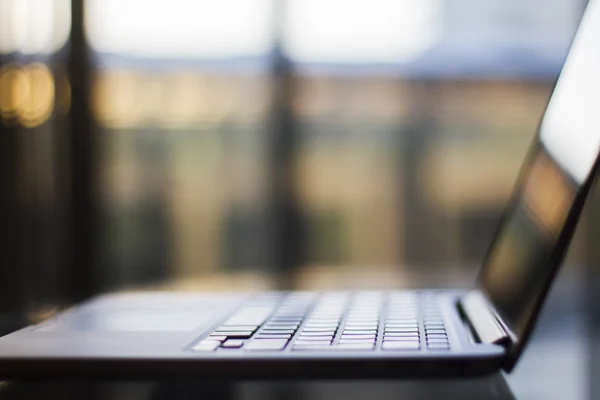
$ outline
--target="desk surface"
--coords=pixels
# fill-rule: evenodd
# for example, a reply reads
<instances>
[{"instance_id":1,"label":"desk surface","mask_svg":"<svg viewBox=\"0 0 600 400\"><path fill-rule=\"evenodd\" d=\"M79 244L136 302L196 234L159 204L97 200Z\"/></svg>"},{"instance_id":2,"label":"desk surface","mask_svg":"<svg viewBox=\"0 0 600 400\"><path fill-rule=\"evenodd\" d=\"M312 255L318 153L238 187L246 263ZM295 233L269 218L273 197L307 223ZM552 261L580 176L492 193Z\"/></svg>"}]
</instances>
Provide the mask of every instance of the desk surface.
<instances>
[{"instance_id":1,"label":"desk surface","mask_svg":"<svg viewBox=\"0 0 600 400\"><path fill-rule=\"evenodd\" d=\"M312 400L325 399L425 399L515 399L501 374L480 379L461 381L385 381L345 382L317 381L305 382L289 381L273 383L267 382L239 382L221 383L180 381L174 382L88 382L14 383L5 387L0 397L4 400L31 399L60 400L83 399L105 400L194 399L236 399L253 400L308 399Z\"/></svg>"},{"instance_id":2,"label":"desk surface","mask_svg":"<svg viewBox=\"0 0 600 400\"><path fill-rule=\"evenodd\" d=\"M581 282L564 282L551 293L532 341L513 373L506 375L501 373L483 378L466 380L378 381L224 382L220 383L196 381L164 382L85 382L7 383L0 387L0 400L29 399L117 399L222 399L322 399L372 399L375 392L378 399L434 399L509 399L516 398L555 399L568 399L572 400L592 398L590 394L590 349L582 297Z\"/></svg>"}]
</instances>

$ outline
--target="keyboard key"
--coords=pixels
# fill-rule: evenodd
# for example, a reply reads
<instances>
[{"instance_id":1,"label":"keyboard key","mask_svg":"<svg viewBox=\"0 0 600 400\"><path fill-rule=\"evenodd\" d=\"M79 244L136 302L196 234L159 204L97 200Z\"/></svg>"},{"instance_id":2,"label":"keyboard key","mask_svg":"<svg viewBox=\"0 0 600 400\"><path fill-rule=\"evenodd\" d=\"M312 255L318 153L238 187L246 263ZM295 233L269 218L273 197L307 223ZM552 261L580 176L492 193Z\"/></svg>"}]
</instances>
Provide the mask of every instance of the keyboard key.
<instances>
[{"instance_id":1,"label":"keyboard key","mask_svg":"<svg viewBox=\"0 0 600 400\"><path fill-rule=\"evenodd\" d=\"M302 332L314 332L318 333L319 332L335 332L335 330L337 329L328 327L329 328L320 328L308 327L304 327L302 330Z\"/></svg>"},{"instance_id":2,"label":"keyboard key","mask_svg":"<svg viewBox=\"0 0 600 400\"><path fill-rule=\"evenodd\" d=\"M345 330L344 329L343 334L348 335L362 335L377 334L377 330Z\"/></svg>"},{"instance_id":3,"label":"keyboard key","mask_svg":"<svg viewBox=\"0 0 600 400\"><path fill-rule=\"evenodd\" d=\"M192 347L192 350L196 352L212 352L216 350L221 344L221 342L217 341L207 340L203 340Z\"/></svg>"},{"instance_id":4,"label":"keyboard key","mask_svg":"<svg viewBox=\"0 0 600 400\"><path fill-rule=\"evenodd\" d=\"M385 332L383 336L387 338L398 337L403 338L401 337L412 338L419 338L420 336L421 335L417 332Z\"/></svg>"},{"instance_id":5,"label":"keyboard key","mask_svg":"<svg viewBox=\"0 0 600 400\"><path fill-rule=\"evenodd\" d=\"M272 322L270 321L281 323L294 324L298 324L305 320L305 316L283 317L284 316L280 317L275 317L271 319L270 319L266 322Z\"/></svg>"},{"instance_id":6,"label":"keyboard key","mask_svg":"<svg viewBox=\"0 0 600 400\"><path fill-rule=\"evenodd\" d=\"M398 341L403 340L422 340L418 337L420 336L395 336L385 335L383 338L383 340L394 340Z\"/></svg>"},{"instance_id":7,"label":"keyboard key","mask_svg":"<svg viewBox=\"0 0 600 400\"><path fill-rule=\"evenodd\" d=\"M417 333L419 332L418 328L394 328L386 327L385 329L384 327L384 332L395 333Z\"/></svg>"},{"instance_id":8,"label":"keyboard key","mask_svg":"<svg viewBox=\"0 0 600 400\"><path fill-rule=\"evenodd\" d=\"M355 326L355 325L359 326L368 325L379 326L379 319L369 320L358 320L348 319L344 322L346 326Z\"/></svg>"},{"instance_id":9,"label":"keyboard key","mask_svg":"<svg viewBox=\"0 0 600 400\"><path fill-rule=\"evenodd\" d=\"M231 339L222 343L220 347L222 348L233 349L241 348L244 344L244 341L242 340L235 340Z\"/></svg>"},{"instance_id":10,"label":"keyboard key","mask_svg":"<svg viewBox=\"0 0 600 400\"><path fill-rule=\"evenodd\" d=\"M310 337L331 336L335 335L335 331L326 331L314 332L310 332L302 331L300 334L300 336L306 337Z\"/></svg>"},{"instance_id":11,"label":"keyboard key","mask_svg":"<svg viewBox=\"0 0 600 400\"><path fill-rule=\"evenodd\" d=\"M429 341L428 339L427 344L430 345L449 345L449 342L447 341Z\"/></svg>"},{"instance_id":12,"label":"keyboard key","mask_svg":"<svg viewBox=\"0 0 600 400\"><path fill-rule=\"evenodd\" d=\"M445 333L443 334L432 334L426 333L426 338L433 339L437 338L438 339L447 339L447 335Z\"/></svg>"},{"instance_id":13,"label":"keyboard key","mask_svg":"<svg viewBox=\"0 0 600 400\"><path fill-rule=\"evenodd\" d=\"M227 338L226 336L218 335L213 333L213 334L210 335L208 339L213 341L217 341L222 342L226 340L227 340Z\"/></svg>"},{"instance_id":14,"label":"keyboard key","mask_svg":"<svg viewBox=\"0 0 600 400\"><path fill-rule=\"evenodd\" d=\"M292 335L297 331L293 329L283 330L276 330L270 329L264 328L266 329L263 329L259 332L266 334L290 334Z\"/></svg>"},{"instance_id":15,"label":"keyboard key","mask_svg":"<svg viewBox=\"0 0 600 400\"><path fill-rule=\"evenodd\" d=\"M421 345L417 342L397 341L396 341L384 341L382 345L382 349L385 350L419 350Z\"/></svg>"},{"instance_id":16,"label":"keyboard key","mask_svg":"<svg viewBox=\"0 0 600 400\"><path fill-rule=\"evenodd\" d=\"M289 320L270 319L262 326L271 325L278 326L285 325L299 325L302 321L302 319L298 320L299 319Z\"/></svg>"},{"instance_id":17,"label":"keyboard key","mask_svg":"<svg viewBox=\"0 0 600 400\"><path fill-rule=\"evenodd\" d=\"M274 325L268 324L261 330L266 331L294 331L297 329L298 325Z\"/></svg>"},{"instance_id":18,"label":"keyboard key","mask_svg":"<svg viewBox=\"0 0 600 400\"><path fill-rule=\"evenodd\" d=\"M227 338L246 339L251 337L253 333L253 331L220 331L215 333L219 336L226 336Z\"/></svg>"},{"instance_id":19,"label":"keyboard key","mask_svg":"<svg viewBox=\"0 0 600 400\"><path fill-rule=\"evenodd\" d=\"M302 318L292 319L281 319L275 318L277 319L272 319L268 320L267 324L272 325L278 326L279 325L299 325L301 324L303 320Z\"/></svg>"},{"instance_id":20,"label":"keyboard key","mask_svg":"<svg viewBox=\"0 0 600 400\"><path fill-rule=\"evenodd\" d=\"M375 334L367 335L350 335L342 334L341 339L361 340L362 339L371 339L375 340L376 339L376 335Z\"/></svg>"},{"instance_id":21,"label":"keyboard key","mask_svg":"<svg viewBox=\"0 0 600 400\"><path fill-rule=\"evenodd\" d=\"M346 331L356 331L373 330L377 330L378 326L379 325L365 325L357 326L345 324L344 329Z\"/></svg>"},{"instance_id":22,"label":"keyboard key","mask_svg":"<svg viewBox=\"0 0 600 400\"><path fill-rule=\"evenodd\" d=\"M427 347L428 349L433 350L447 350L450 348L449 344L428 344Z\"/></svg>"},{"instance_id":23,"label":"keyboard key","mask_svg":"<svg viewBox=\"0 0 600 400\"><path fill-rule=\"evenodd\" d=\"M289 341L285 339L257 339L248 343L245 347L245 351L276 351L283 350Z\"/></svg>"},{"instance_id":24,"label":"keyboard key","mask_svg":"<svg viewBox=\"0 0 600 400\"><path fill-rule=\"evenodd\" d=\"M426 330L426 334L446 334L446 331L444 330L437 329L433 330L429 329L430 330Z\"/></svg>"},{"instance_id":25,"label":"keyboard key","mask_svg":"<svg viewBox=\"0 0 600 400\"><path fill-rule=\"evenodd\" d=\"M450 344L446 342L447 343L433 343L427 342L427 348L433 349L438 348L449 348L450 346Z\"/></svg>"},{"instance_id":26,"label":"keyboard key","mask_svg":"<svg viewBox=\"0 0 600 400\"><path fill-rule=\"evenodd\" d=\"M425 329L440 329L445 330L445 328L444 324L427 324L427 323L423 325L425 325Z\"/></svg>"},{"instance_id":27,"label":"keyboard key","mask_svg":"<svg viewBox=\"0 0 600 400\"><path fill-rule=\"evenodd\" d=\"M311 337L307 337L299 336L296 340L296 342L332 342L334 338L333 336L329 336Z\"/></svg>"},{"instance_id":28,"label":"keyboard key","mask_svg":"<svg viewBox=\"0 0 600 400\"><path fill-rule=\"evenodd\" d=\"M419 325L419 321L418 320L410 319L399 319L390 317L385 319L385 324L387 325L391 324L404 325L408 325L415 326Z\"/></svg>"},{"instance_id":29,"label":"keyboard key","mask_svg":"<svg viewBox=\"0 0 600 400\"><path fill-rule=\"evenodd\" d=\"M404 331L400 332L394 331L384 331L383 335L396 336L418 336L421 334L417 331Z\"/></svg>"},{"instance_id":30,"label":"keyboard key","mask_svg":"<svg viewBox=\"0 0 600 400\"><path fill-rule=\"evenodd\" d=\"M258 339L290 339L292 336L292 334L283 333L259 333L253 338Z\"/></svg>"},{"instance_id":31,"label":"keyboard key","mask_svg":"<svg viewBox=\"0 0 600 400\"><path fill-rule=\"evenodd\" d=\"M426 341L429 343L449 343L448 339L446 338L426 338Z\"/></svg>"},{"instance_id":32,"label":"keyboard key","mask_svg":"<svg viewBox=\"0 0 600 400\"><path fill-rule=\"evenodd\" d=\"M444 328L430 328L426 327L424 328L425 332L430 333L437 334L435 333L440 333L446 334L447 332L448 331Z\"/></svg>"},{"instance_id":33,"label":"keyboard key","mask_svg":"<svg viewBox=\"0 0 600 400\"><path fill-rule=\"evenodd\" d=\"M371 322L378 321L380 317L379 313L375 311L368 311L370 312L360 313L354 313L350 312L347 316L346 319L350 321L361 322Z\"/></svg>"},{"instance_id":34,"label":"keyboard key","mask_svg":"<svg viewBox=\"0 0 600 400\"><path fill-rule=\"evenodd\" d=\"M334 332L338 330L338 326L327 326L317 327L306 325L302 327L302 331L312 332L310 331L318 332L323 331Z\"/></svg>"},{"instance_id":35,"label":"keyboard key","mask_svg":"<svg viewBox=\"0 0 600 400\"><path fill-rule=\"evenodd\" d=\"M407 324L391 323L387 323L386 321L385 327L388 328L408 328L406 329L414 328L418 328L418 324L413 324L405 323Z\"/></svg>"},{"instance_id":36,"label":"keyboard key","mask_svg":"<svg viewBox=\"0 0 600 400\"><path fill-rule=\"evenodd\" d=\"M418 320L415 318L407 318L409 319L401 318L387 318L386 320L386 324L409 324L418 325Z\"/></svg>"}]
</instances>

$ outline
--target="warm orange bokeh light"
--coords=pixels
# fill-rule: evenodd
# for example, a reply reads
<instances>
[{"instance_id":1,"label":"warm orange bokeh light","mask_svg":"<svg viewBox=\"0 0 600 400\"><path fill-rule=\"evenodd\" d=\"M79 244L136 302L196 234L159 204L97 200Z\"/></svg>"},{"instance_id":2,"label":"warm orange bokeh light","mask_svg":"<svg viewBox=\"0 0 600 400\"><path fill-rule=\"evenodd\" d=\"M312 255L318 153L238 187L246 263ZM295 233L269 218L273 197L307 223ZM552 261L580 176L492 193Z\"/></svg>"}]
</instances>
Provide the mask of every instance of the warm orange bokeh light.
<instances>
[{"instance_id":1,"label":"warm orange bokeh light","mask_svg":"<svg viewBox=\"0 0 600 400\"><path fill-rule=\"evenodd\" d=\"M27 127L34 127L39 125L46 121L52 113L54 108L55 91L53 75L46 65L35 63L25 67L28 85L24 100L21 105L17 110L17 114L20 122Z\"/></svg>"},{"instance_id":2,"label":"warm orange bokeh light","mask_svg":"<svg viewBox=\"0 0 600 400\"><path fill-rule=\"evenodd\" d=\"M38 126L47 120L52 113L54 108L55 90L54 79L48 67L39 63L22 66L14 64L9 64L0 71L0 117L6 121L17 120L26 127L33 127Z\"/></svg>"},{"instance_id":3,"label":"warm orange bokeh light","mask_svg":"<svg viewBox=\"0 0 600 400\"><path fill-rule=\"evenodd\" d=\"M29 89L29 83L25 72L19 65L13 64L9 64L0 70L0 117L5 120L11 120L17 117L19 108L22 107Z\"/></svg>"}]
</instances>

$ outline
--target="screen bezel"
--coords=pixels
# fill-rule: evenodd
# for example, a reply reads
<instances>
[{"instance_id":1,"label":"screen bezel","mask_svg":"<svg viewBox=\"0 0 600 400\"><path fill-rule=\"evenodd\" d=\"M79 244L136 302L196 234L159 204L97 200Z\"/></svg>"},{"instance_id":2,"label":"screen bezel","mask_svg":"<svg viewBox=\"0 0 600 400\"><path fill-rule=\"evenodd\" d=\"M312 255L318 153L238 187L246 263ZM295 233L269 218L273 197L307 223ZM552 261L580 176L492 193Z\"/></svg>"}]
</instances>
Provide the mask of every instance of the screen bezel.
<instances>
[{"instance_id":1,"label":"screen bezel","mask_svg":"<svg viewBox=\"0 0 600 400\"><path fill-rule=\"evenodd\" d=\"M555 245L549 256L549 273L546 280L540 284L540 294L534 302L530 318L520 332L514 329L509 320L502 315L502 311L497 308L482 279L483 274L485 273L489 258L499 239L501 233L515 210L519 205L524 181L527 177L536 156L540 151L544 151L538 134L534 137L534 141L529 150L506 208L496 230L477 277L476 286L485 296L494 309L495 315L501 319L500 323L510 330L513 339L507 349L508 357L503 369L510 371L516 363L530 337L549 290L558 272L566 254L591 187L598 170L598 157L596 160L587 178L578 188L571 207L568 212L564 225L559 234ZM558 165L551 155L546 152L549 158Z\"/></svg>"},{"instance_id":2,"label":"screen bezel","mask_svg":"<svg viewBox=\"0 0 600 400\"><path fill-rule=\"evenodd\" d=\"M475 287L481 291L493 307L493 311L510 333L511 339L510 343L507 347L507 357L503 367L507 372L513 369L530 338L540 312L552 284L565 257L590 190L597 176L600 161L598 154L585 179L581 183L577 183L549 151L545 151L541 135L541 127L549 105L556 91L562 72L555 81L544 112L538 123L537 130L524 161L502 217L497 227L478 274ZM503 316L501 311L487 289L482 279L488 265L490 257L498 242L503 229L519 205L525 181L531 169L537 155L540 151L544 151L550 160L576 185L577 189L572 205L568 211L563 227L558 235L555 245L549 255L548 263L549 273L546 280L540 284L540 294L534 301L530 316L521 331L516 331L509 320ZM587 15L583 13L582 22L575 35L573 42L577 39ZM565 60L569 60L570 50Z\"/></svg>"}]
</instances>

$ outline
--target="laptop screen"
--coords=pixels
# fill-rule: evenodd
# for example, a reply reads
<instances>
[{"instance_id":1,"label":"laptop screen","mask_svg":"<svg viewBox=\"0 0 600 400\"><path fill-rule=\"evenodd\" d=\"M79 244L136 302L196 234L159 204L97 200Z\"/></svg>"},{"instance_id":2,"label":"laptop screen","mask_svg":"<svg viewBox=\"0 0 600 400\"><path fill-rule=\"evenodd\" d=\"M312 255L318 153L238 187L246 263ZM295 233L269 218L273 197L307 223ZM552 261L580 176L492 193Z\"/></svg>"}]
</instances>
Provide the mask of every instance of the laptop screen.
<instances>
[{"instance_id":1,"label":"laptop screen","mask_svg":"<svg viewBox=\"0 0 600 400\"><path fill-rule=\"evenodd\" d=\"M534 319L572 233L571 228L579 213L586 188L600 150L600 1L590 1L541 123L536 142L530 151L514 193L479 276L479 284L513 332L520 337Z\"/></svg>"}]
</instances>

